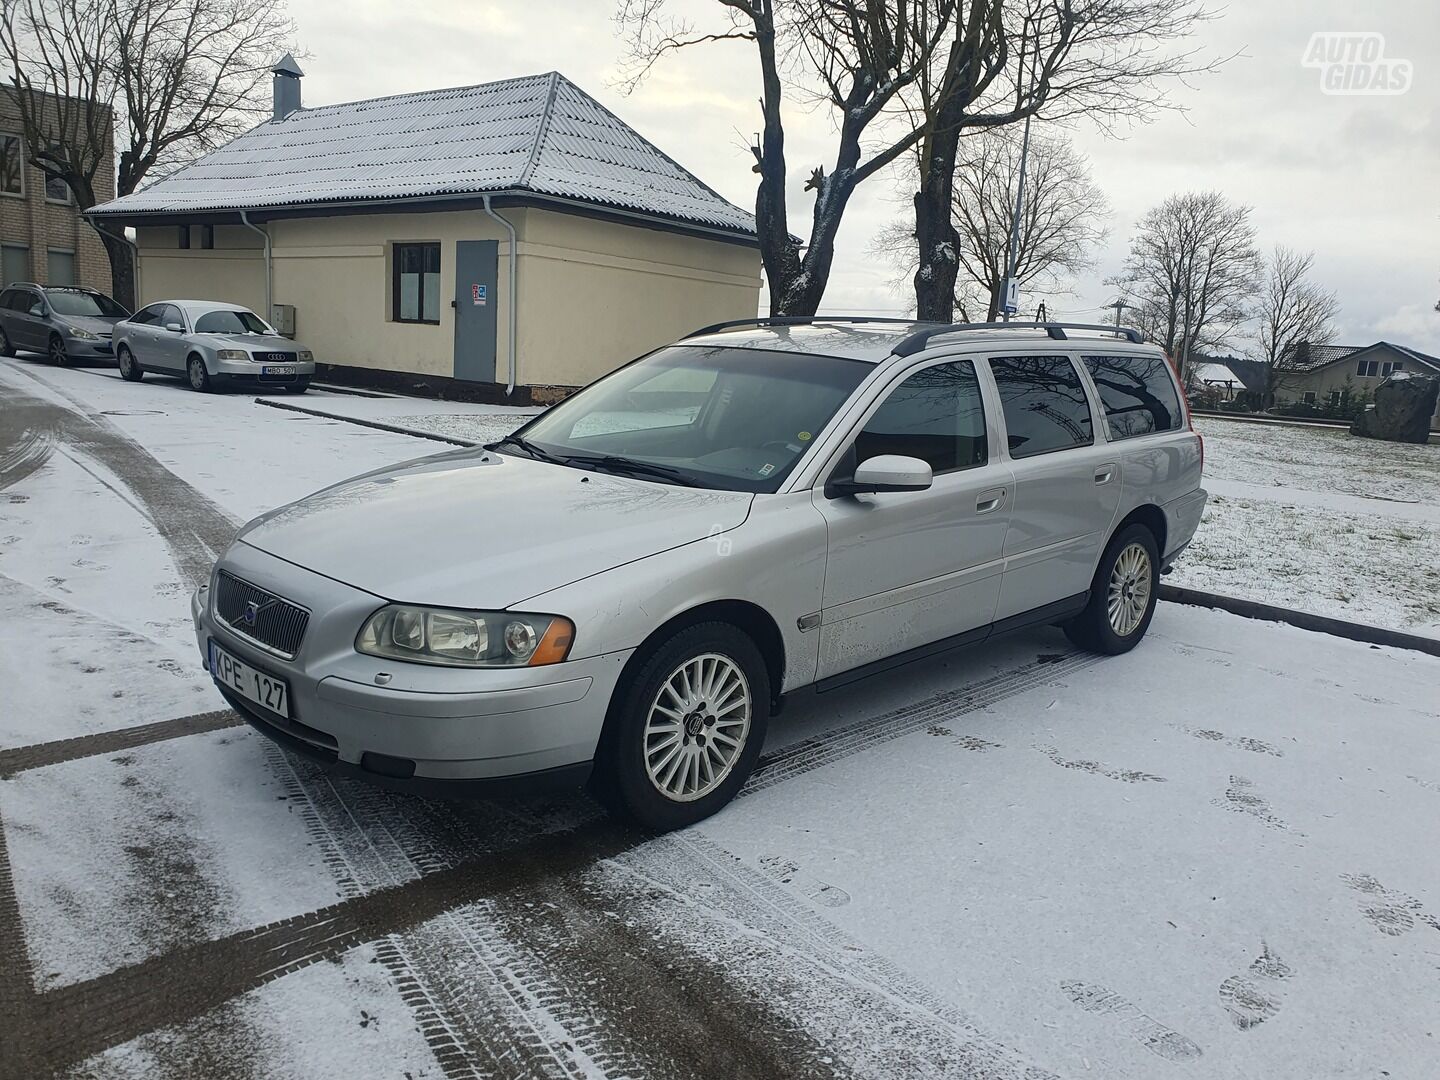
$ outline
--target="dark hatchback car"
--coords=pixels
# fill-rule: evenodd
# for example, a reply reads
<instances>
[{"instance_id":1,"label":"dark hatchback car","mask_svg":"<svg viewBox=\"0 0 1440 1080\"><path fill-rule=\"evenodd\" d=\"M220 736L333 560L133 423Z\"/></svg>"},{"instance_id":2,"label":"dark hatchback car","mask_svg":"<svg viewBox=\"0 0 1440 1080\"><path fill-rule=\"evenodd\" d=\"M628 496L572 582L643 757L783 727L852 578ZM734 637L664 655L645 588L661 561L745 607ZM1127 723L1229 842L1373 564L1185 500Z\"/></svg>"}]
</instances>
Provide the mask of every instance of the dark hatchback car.
<instances>
[{"instance_id":1,"label":"dark hatchback car","mask_svg":"<svg viewBox=\"0 0 1440 1080\"><path fill-rule=\"evenodd\" d=\"M0 355L13 356L18 351L42 353L53 363L63 366L67 364L114 360L111 340L115 324L130 315L126 309L108 296L93 289L70 286L41 286L29 283L15 283L0 293Z\"/></svg>"}]
</instances>

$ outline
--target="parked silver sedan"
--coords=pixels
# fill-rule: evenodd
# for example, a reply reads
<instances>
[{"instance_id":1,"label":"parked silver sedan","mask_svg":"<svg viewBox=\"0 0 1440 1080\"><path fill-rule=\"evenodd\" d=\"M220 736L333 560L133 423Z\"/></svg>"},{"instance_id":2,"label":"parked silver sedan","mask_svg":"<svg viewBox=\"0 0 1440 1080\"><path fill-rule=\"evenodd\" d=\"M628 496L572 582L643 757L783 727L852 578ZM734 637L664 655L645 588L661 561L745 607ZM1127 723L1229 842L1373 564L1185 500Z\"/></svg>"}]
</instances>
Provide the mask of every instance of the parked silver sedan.
<instances>
[{"instance_id":1,"label":"parked silver sedan","mask_svg":"<svg viewBox=\"0 0 1440 1080\"><path fill-rule=\"evenodd\" d=\"M829 691L880 670L1021 627L1059 623L1081 647L1120 654L1142 640L1154 611L1159 575L1189 543L1203 512L1202 452L1168 360L1134 331L1016 324L975 328L818 319L809 325L746 325L701 333L612 373L488 448L459 450L366 474L259 517L245 527L191 602L199 649L224 698L258 729L294 752L379 784L445 796L585 783L648 828L671 829L702 819L732 798L755 766L772 711L786 694Z\"/></svg>"},{"instance_id":2,"label":"parked silver sedan","mask_svg":"<svg viewBox=\"0 0 1440 1080\"><path fill-rule=\"evenodd\" d=\"M113 338L117 363L124 379L138 382L146 372L184 377L195 390L211 391L233 383L281 387L303 394L316 370L312 351L283 336L252 311L241 306L211 301L177 300L152 303L116 325Z\"/></svg>"}]
</instances>

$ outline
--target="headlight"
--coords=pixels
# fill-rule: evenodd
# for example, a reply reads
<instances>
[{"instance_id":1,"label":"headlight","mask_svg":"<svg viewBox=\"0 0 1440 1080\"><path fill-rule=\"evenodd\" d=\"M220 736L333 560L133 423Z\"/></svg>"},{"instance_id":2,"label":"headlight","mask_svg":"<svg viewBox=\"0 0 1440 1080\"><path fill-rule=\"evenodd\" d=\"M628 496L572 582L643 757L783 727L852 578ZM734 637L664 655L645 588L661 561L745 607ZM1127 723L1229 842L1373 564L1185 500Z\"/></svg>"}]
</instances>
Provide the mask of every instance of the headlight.
<instances>
[{"instance_id":1,"label":"headlight","mask_svg":"<svg viewBox=\"0 0 1440 1080\"><path fill-rule=\"evenodd\" d=\"M243 362L250 360L250 356L245 350L227 349L219 349L216 354L218 361L236 361Z\"/></svg>"},{"instance_id":2,"label":"headlight","mask_svg":"<svg viewBox=\"0 0 1440 1080\"><path fill-rule=\"evenodd\" d=\"M72 326L69 330L69 335L74 339L86 341L97 341L101 340L99 336L85 329Z\"/></svg>"},{"instance_id":3,"label":"headlight","mask_svg":"<svg viewBox=\"0 0 1440 1080\"><path fill-rule=\"evenodd\" d=\"M462 611L394 605L383 608L367 620L355 642L357 651L370 655L413 662L448 666L477 667L536 666L558 663L565 659L574 640L574 625L565 617L504 612Z\"/></svg>"},{"instance_id":4,"label":"headlight","mask_svg":"<svg viewBox=\"0 0 1440 1080\"><path fill-rule=\"evenodd\" d=\"M301 349L298 353L298 361L304 363L309 363L314 361L313 351Z\"/></svg>"}]
</instances>

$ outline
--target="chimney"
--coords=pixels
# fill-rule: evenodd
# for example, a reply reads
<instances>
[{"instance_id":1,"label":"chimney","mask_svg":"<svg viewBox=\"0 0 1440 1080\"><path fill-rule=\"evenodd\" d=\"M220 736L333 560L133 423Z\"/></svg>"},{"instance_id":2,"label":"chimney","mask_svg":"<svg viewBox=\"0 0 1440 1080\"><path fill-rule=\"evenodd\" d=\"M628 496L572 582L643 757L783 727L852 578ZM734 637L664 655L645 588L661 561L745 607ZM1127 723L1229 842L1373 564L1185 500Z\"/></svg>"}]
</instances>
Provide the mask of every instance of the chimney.
<instances>
[{"instance_id":1,"label":"chimney","mask_svg":"<svg viewBox=\"0 0 1440 1080\"><path fill-rule=\"evenodd\" d=\"M304 74L290 53L286 53L271 70L273 74L273 121L281 121L292 113L301 109L301 93L300 80Z\"/></svg>"}]
</instances>

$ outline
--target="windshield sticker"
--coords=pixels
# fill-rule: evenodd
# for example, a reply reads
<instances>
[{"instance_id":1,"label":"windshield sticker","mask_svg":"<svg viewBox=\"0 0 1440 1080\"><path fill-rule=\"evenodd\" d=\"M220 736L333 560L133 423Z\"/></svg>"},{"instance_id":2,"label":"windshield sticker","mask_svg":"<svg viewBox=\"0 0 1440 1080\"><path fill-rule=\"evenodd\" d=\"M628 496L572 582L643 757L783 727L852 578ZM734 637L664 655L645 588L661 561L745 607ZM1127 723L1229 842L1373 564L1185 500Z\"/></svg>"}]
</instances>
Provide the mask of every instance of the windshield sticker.
<instances>
[{"instance_id":1,"label":"windshield sticker","mask_svg":"<svg viewBox=\"0 0 1440 1080\"><path fill-rule=\"evenodd\" d=\"M763 477L768 477L773 471L775 467L772 463L767 463L759 469L759 475Z\"/></svg>"}]
</instances>

